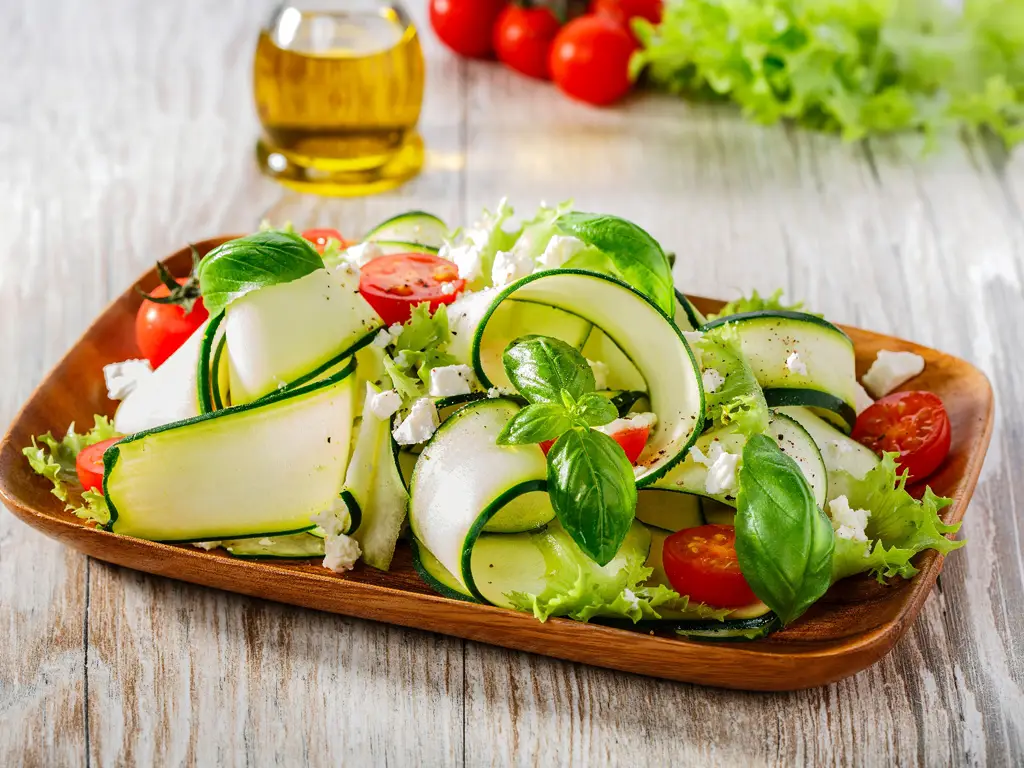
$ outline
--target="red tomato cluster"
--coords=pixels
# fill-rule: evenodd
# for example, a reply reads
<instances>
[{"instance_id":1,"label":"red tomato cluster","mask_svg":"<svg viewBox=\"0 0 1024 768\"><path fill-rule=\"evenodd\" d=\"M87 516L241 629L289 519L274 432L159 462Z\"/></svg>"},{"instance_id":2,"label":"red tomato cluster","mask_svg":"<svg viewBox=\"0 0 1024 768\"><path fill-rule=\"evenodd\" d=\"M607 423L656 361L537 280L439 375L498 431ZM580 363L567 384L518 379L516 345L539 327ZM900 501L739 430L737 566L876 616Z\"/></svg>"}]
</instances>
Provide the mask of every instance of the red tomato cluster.
<instances>
[{"instance_id":1,"label":"red tomato cluster","mask_svg":"<svg viewBox=\"0 0 1024 768\"><path fill-rule=\"evenodd\" d=\"M564 4L499 0L430 0L430 22L439 38L452 50L461 55L474 58L496 57L510 68L533 78L551 80L566 94L578 100L597 105L612 104L630 91L629 60L639 46L630 26L633 19L641 18L655 24L661 21L664 0L591 0L588 13L563 23L554 9Z\"/></svg>"}]
</instances>

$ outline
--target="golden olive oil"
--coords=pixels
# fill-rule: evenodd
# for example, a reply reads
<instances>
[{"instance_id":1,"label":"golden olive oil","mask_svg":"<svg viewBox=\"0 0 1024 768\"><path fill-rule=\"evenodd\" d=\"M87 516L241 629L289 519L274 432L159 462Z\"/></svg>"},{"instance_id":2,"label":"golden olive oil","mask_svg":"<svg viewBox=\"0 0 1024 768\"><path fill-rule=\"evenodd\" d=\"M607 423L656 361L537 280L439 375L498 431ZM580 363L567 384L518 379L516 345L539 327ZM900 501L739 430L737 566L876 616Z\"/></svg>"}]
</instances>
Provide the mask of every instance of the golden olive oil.
<instances>
[{"instance_id":1,"label":"golden olive oil","mask_svg":"<svg viewBox=\"0 0 1024 768\"><path fill-rule=\"evenodd\" d=\"M337 194L359 194L395 186L416 173L422 162L422 145L415 130L420 115L424 86L424 63L417 32L400 7L388 2L362 4L337 2L338 10L312 12L285 5L259 37L254 64L255 102L264 133L257 152L265 171L291 186Z\"/></svg>"}]
</instances>

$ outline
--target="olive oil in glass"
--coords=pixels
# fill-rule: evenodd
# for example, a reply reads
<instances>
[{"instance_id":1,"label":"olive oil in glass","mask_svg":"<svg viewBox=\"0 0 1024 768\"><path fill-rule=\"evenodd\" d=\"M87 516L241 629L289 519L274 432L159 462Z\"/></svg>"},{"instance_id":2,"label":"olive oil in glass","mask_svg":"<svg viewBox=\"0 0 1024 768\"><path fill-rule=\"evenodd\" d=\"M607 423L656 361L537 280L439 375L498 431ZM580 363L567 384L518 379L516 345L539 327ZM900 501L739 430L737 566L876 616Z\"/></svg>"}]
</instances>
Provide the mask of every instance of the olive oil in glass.
<instances>
[{"instance_id":1,"label":"olive oil in glass","mask_svg":"<svg viewBox=\"0 0 1024 768\"><path fill-rule=\"evenodd\" d=\"M263 172L293 188L323 194L362 196L392 188L418 174L423 162L423 142L416 131L424 90L424 62L416 29L399 3L385 0L297 0L279 7L258 39L254 67L254 97L263 132L257 146L257 158Z\"/></svg>"}]
</instances>

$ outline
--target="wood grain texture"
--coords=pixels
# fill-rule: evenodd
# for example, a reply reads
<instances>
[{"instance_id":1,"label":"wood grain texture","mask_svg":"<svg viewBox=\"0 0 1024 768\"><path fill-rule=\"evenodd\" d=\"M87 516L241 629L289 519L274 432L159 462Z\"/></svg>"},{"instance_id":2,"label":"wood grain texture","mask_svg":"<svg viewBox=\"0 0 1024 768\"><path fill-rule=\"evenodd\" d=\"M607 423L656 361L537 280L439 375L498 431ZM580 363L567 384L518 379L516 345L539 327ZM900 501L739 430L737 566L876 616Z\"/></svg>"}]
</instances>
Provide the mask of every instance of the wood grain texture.
<instances>
[{"instance_id":1,"label":"wood grain texture","mask_svg":"<svg viewBox=\"0 0 1024 768\"><path fill-rule=\"evenodd\" d=\"M922 159L912 138L853 146L796 131L747 126L725 107L695 107L651 96L603 113L567 102L546 86L514 77L492 64L457 62L428 41L428 98L422 126L432 157L421 179L391 195L359 201L325 201L284 192L256 174L250 153L255 129L248 84L254 35L269 2L193 0L161 5L123 0L12 0L1 5L0 88L0 224L6 236L0 255L0 422L5 423L90 319L155 256L217 232L245 230L266 214L301 224L331 223L353 232L394 211L419 206L458 222L506 194L525 212L539 200L576 196L580 206L630 215L680 254L676 278L687 291L711 295L781 286L840 321L907 337L978 363L994 382L999 410L991 452L963 530L971 545L952 557L914 628L885 660L854 678L823 689L793 694L748 695L662 682L231 596L93 563L0 513L0 765L168 764L410 764L446 764L1015 765L1024 760L1024 580L1020 460L1024 447L1023 366L1016 351L1024 318L1024 154L951 139L937 155ZM424 3L408 3L422 21Z\"/></svg>"}]
</instances>

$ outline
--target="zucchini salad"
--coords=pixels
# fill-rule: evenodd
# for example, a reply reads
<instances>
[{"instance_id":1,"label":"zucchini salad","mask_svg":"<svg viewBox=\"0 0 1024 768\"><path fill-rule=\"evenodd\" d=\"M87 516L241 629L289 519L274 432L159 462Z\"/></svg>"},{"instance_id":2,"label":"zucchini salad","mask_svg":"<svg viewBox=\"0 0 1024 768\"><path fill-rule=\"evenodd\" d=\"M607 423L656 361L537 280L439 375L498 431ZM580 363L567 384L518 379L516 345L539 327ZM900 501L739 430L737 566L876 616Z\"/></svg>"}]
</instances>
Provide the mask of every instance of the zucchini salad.
<instances>
[{"instance_id":1,"label":"zucchini salad","mask_svg":"<svg viewBox=\"0 0 1024 768\"><path fill-rule=\"evenodd\" d=\"M567 203L518 221L505 201L472 225L454 231L429 213L411 212L387 220L357 242L332 229L297 231L269 226L194 257L192 274L175 276L158 264L162 285L143 299L134 328L140 356L104 367L109 397L119 402L112 420L99 415L88 432L38 436L23 452L73 513L114 534L226 552L238 558L315 559L336 572L366 567L388 570L398 546L408 546L421 579L443 596L531 613L540 621L559 616L709 639L757 639L798 619L838 580L868 571L880 581L914 576L913 556L929 548L945 553L960 546L938 514L950 500L905 490L940 467L950 448L950 422L940 398L926 391L894 391L923 371L925 361L913 353L882 351L860 384L855 375L853 344L844 332L821 316L755 293L705 317L674 287L670 257L648 233L623 218L577 212Z\"/></svg>"}]
</instances>

